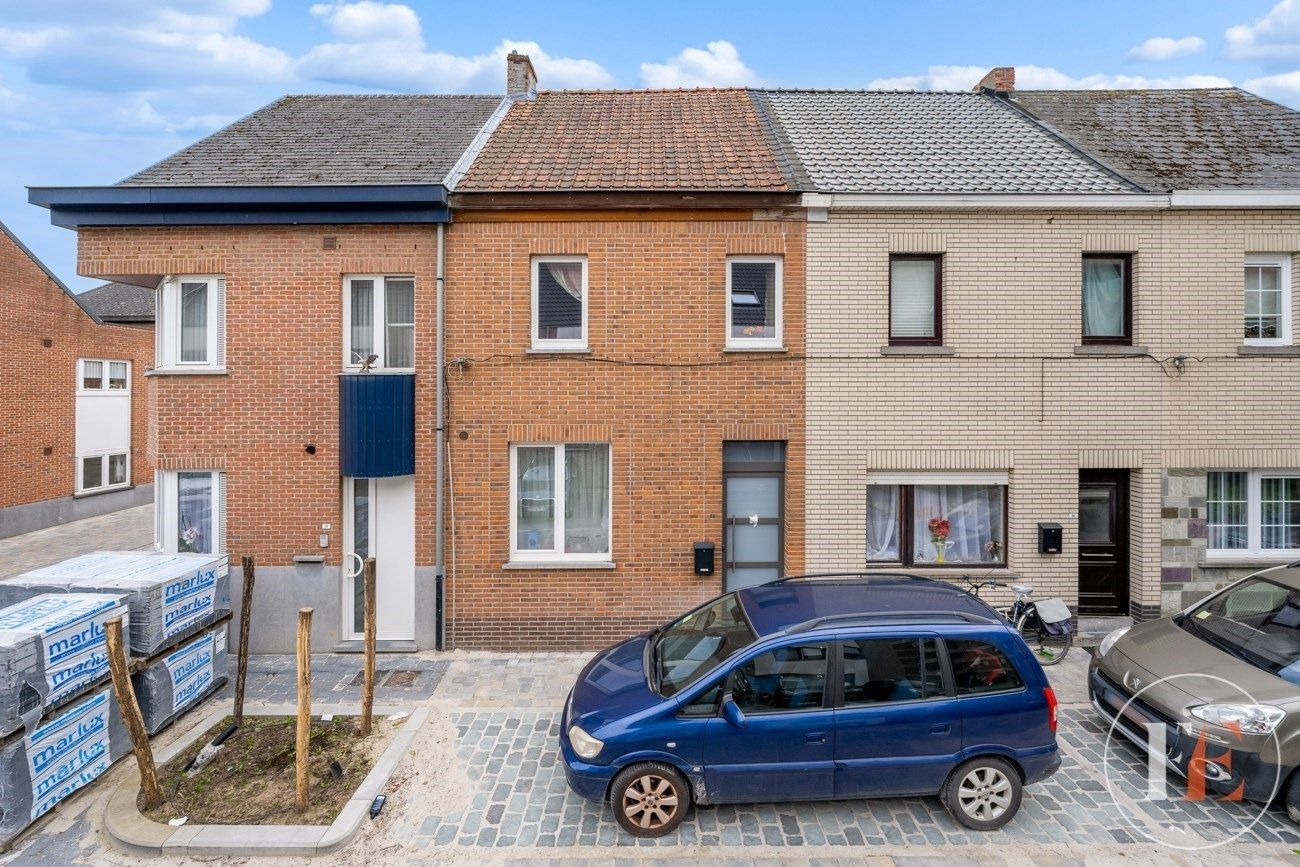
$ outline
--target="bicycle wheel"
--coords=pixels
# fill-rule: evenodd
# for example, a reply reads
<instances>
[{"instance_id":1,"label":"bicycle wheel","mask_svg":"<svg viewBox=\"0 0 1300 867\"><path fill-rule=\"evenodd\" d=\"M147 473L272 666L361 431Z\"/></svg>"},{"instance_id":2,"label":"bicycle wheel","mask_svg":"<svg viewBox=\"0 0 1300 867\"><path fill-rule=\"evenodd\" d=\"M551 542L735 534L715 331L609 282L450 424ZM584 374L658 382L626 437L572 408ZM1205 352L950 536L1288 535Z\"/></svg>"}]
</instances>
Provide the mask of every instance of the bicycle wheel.
<instances>
[{"instance_id":1,"label":"bicycle wheel","mask_svg":"<svg viewBox=\"0 0 1300 867\"><path fill-rule=\"evenodd\" d=\"M1068 632L1058 635L1049 634L1042 626L1035 612L1027 611L1021 615L1016 624L1017 631L1042 665L1049 666L1060 662L1068 652L1072 644L1072 633Z\"/></svg>"}]
</instances>

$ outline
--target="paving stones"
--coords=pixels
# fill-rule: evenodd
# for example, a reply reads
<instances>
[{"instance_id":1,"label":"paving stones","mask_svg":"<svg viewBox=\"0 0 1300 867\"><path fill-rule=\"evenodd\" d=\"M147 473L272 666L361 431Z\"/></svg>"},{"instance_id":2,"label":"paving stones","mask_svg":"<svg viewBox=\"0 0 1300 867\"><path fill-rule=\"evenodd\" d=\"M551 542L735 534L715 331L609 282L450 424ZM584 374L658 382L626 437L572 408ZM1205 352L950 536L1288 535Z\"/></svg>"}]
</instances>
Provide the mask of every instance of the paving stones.
<instances>
[{"instance_id":1,"label":"paving stones","mask_svg":"<svg viewBox=\"0 0 1300 867\"><path fill-rule=\"evenodd\" d=\"M430 697L437 689L449 666L448 662L422 656L385 654L377 658L375 702L382 705L403 705L421 701ZM363 683L363 656L359 654L314 654L312 658L312 682L313 702L320 704L360 703ZM296 663L292 655L256 655L250 657L246 688L246 701L282 705L296 702ZM233 685L229 683L221 695L226 698L233 694Z\"/></svg>"}]
</instances>

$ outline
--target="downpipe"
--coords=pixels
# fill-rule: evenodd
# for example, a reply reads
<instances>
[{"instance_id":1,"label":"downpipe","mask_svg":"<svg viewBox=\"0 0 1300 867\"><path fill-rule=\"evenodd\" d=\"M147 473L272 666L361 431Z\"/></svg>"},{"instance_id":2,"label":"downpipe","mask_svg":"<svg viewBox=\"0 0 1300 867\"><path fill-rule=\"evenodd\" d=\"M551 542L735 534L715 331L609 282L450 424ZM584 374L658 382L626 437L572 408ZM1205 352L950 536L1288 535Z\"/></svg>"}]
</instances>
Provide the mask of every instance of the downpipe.
<instances>
[{"instance_id":1,"label":"downpipe","mask_svg":"<svg viewBox=\"0 0 1300 867\"><path fill-rule=\"evenodd\" d=\"M436 378L435 489L435 650L445 650L445 574L444 551L444 493L445 399L445 224L439 222L436 227L436 321L435 350Z\"/></svg>"}]
</instances>

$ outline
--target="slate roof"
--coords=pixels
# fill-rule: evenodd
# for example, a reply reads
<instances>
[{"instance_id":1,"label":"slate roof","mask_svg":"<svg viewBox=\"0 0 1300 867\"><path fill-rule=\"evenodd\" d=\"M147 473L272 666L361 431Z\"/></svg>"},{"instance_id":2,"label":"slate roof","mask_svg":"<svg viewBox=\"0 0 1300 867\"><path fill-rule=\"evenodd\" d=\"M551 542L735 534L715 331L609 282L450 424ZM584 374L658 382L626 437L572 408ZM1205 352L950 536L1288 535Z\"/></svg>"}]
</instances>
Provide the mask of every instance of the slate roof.
<instances>
[{"instance_id":1,"label":"slate roof","mask_svg":"<svg viewBox=\"0 0 1300 867\"><path fill-rule=\"evenodd\" d=\"M755 90L750 92L769 136L781 153L792 183L802 190L839 193L1028 194L1109 194L1139 192L1137 188L995 96L979 92L800 90Z\"/></svg>"},{"instance_id":2,"label":"slate roof","mask_svg":"<svg viewBox=\"0 0 1300 867\"><path fill-rule=\"evenodd\" d=\"M510 191L787 191L792 189L766 138L752 101L743 88L621 91L546 91L512 106L457 187L457 192Z\"/></svg>"},{"instance_id":3,"label":"slate roof","mask_svg":"<svg viewBox=\"0 0 1300 867\"><path fill-rule=\"evenodd\" d=\"M104 322L153 322L155 318L155 293L153 289L123 283L111 282L80 293L77 297L81 306L95 317Z\"/></svg>"},{"instance_id":4,"label":"slate roof","mask_svg":"<svg viewBox=\"0 0 1300 867\"><path fill-rule=\"evenodd\" d=\"M124 186L279 185L379 184L441 183L502 101L501 96L445 95L317 95L284 97L121 182Z\"/></svg>"},{"instance_id":5,"label":"slate roof","mask_svg":"<svg viewBox=\"0 0 1300 867\"><path fill-rule=\"evenodd\" d=\"M1182 190L1295 188L1300 185L1300 113L1236 88L1185 90L1065 91L1016 91L1014 102L1128 178L1154 191Z\"/></svg>"}]
</instances>

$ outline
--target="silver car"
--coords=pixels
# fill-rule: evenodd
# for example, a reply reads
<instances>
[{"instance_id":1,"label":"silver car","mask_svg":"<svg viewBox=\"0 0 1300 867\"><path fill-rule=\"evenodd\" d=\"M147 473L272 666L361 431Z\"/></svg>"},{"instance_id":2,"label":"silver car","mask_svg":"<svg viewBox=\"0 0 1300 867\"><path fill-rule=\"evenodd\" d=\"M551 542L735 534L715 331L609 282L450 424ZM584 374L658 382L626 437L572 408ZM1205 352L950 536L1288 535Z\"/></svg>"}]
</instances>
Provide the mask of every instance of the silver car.
<instances>
[{"instance_id":1,"label":"silver car","mask_svg":"<svg viewBox=\"0 0 1300 867\"><path fill-rule=\"evenodd\" d=\"M1120 734L1147 750L1162 753L1166 766L1215 796L1234 794L1256 802L1281 797L1293 822L1300 820L1300 664L1300 563L1262 571L1239 581L1176 616L1145 622L1110 633L1098 646L1089 669L1089 694L1094 707Z\"/></svg>"}]
</instances>

